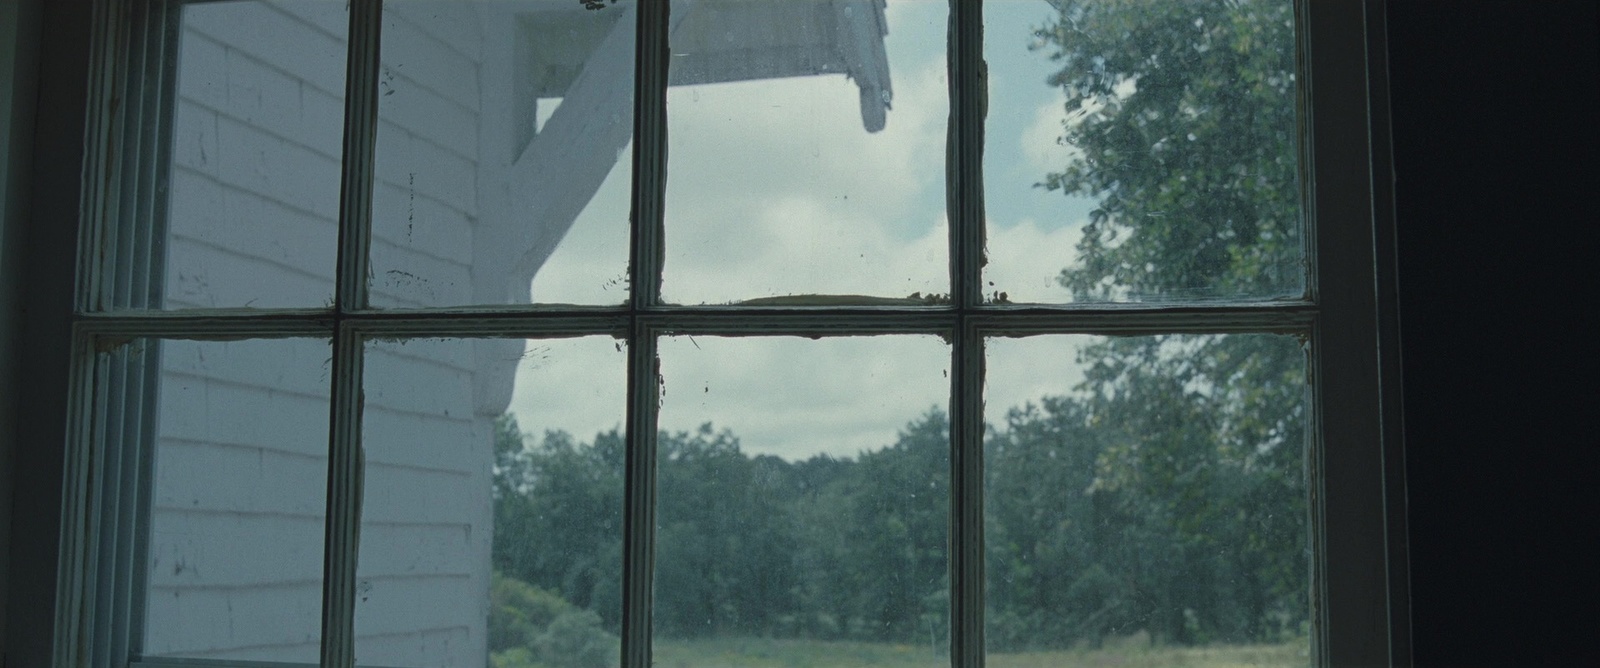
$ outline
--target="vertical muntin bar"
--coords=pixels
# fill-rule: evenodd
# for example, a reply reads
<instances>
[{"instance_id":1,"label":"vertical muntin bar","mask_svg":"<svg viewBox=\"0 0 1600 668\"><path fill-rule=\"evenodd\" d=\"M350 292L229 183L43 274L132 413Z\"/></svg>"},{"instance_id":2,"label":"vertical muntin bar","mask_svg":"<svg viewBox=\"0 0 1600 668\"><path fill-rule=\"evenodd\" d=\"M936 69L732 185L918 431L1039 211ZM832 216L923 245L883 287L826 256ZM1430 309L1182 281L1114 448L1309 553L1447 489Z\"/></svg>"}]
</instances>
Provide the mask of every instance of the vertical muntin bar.
<instances>
[{"instance_id":1,"label":"vertical muntin bar","mask_svg":"<svg viewBox=\"0 0 1600 668\"><path fill-rule=\"evenodd\" d=\"M628 446L625 467L624 550L622 643L622 667L627 668L647 668L652 665L652 619L655 529L657 431L656 422L659 406L659 365L655 332L645 325L636 323L630 330L628 353L628 385L626 439Z\"/></svg>"},{"instance_id":2,"label":"vertical muntin bar","mask_svg":"<svg viewBox=\"0 0 1600 668\"><path fill-rule=\"evenodd\" d=\"M668 0L644 0L635 5L637 26L634 113L633 184L630 261L630 310L633 316L628 336L628 394L626 412L627 460L625 470L622 649L621 665L627 668L648 668L652 662L652 619L655 530L656 442L659 378L655 333L636 316L660 303L661 268L664 256L664 209L667 139L666 94L670 53L668 44L670 7Z\"/></svg>"},{"instance_id":3,"label":"vertical muntin bar","mask_svg":"<svg viewBox=\"0 0 1600 668\"><path fill-rule=\"evenodd\" d=\"M969 317L973 310L982 307L982 269L984 262L984 221L982 160L986 89L982 45L982 0L952 0L948 51L950 111L947 151L947 180L951 246L952 300L959 314L952 347L951 500L951 664L963 668L979 668L984 665L984 609L982 413L983 339Z\"/></svg>"},{"instance_id":4,"label":"vertical muntin bar","mask_svg":"<svg viewBox=\"0 0 1600 668\"><path fill-rule=\"evenodd\" d=\"M378 89L382 0L351 0L349 7L349 37L347 61L342 173L335 300L336 312L343 314L367 308L367 300L372 194L375 165L374 155L378 108Z\"/></svg>"},{"instance_id":5,"label":"vertical muntin bar","mask_svg":"<svg viewBox=\"0 0 1600 668\"><path fill-rule=\"evenodd\" d=\"M983 416L984 340L976 325L964 324L956 329L953 343L951 456L951 568L952 572L951 649L952 665L964 668L977 668L984 665L984 641L983 444Z\"/></svg>"},{"instance_id":6,"label":"vertical muntin bar","mask_svg":"<svg viewBox=\"0 0 1600 668\"><path fill-rule=\"evenodd\" d=\"M950 225L953 303L962 311L982 304L982 270L984 263L984 216L982 160L986 106L986 78L982 47L982 0L951 0L948 86L951 106L947 144L947 202Z\"/></svg>"},{"instance_id":7,"label":"vertical muntin bar","mask_svg":"<svg viewBox=\"0 0 1600 668\"><path fill-rule=\"evenodd\" d=\"M366 307L368 257L377 111L382 0L350 0L343 157L335 294L332 306L334 321L327 500L325 527L321 665L327 668L350 668L355 665L354 614L364 459L360 439L362 400L363 338L345 324L347 315Z\"/></svg>"},{"instance_id":8,"label":"vertical muntin bar","mask_svg":"<svg viewBox=\"0 0 1600 668\"><path fill-rule=\"evenodd\" d=\"M637 31L634 109L633 190L631 208L630 303L635 312L660 304L661 271L664 255L664 205L667 162L667 124L666 95L669 67L669 3L665 0L646 0L637 5Z\"/></svg>"},{"instance_id":9,"label":"vertical muntin bar","mask_svg":"<svg viewBox=\"0 0 1600 668\"><path fill-rule=\"evenodd\" d=\"M355 665L354 615L364 459L360 441L360 427L362 406L361 379L363 364L363 338L351 328L340 328L333 340L332 361L332 396L325 535L321 666L333 668L351 668Z\"/></svg>"}]
</instances>

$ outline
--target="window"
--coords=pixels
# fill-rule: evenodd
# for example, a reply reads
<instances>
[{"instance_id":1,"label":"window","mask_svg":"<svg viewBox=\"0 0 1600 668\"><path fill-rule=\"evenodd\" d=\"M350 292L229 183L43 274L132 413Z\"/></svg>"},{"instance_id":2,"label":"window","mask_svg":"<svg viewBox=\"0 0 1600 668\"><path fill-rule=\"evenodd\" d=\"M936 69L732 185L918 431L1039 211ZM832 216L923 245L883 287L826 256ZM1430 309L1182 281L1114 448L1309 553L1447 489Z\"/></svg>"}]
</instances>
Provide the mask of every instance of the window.
<instances>
[{"instance_id":1,"label":"window","mask_svg":"<svg viewBox=\"0 0 1600 668\"><path fill-rule=\"evenodd\" d=\"M210 2L104 2L99 36L85 186L57 665L239 665L251 661L360 665L701 664L711 652L781 652L801 641L837 641L879 660L972 666L1018 651L1087 652L1108 641L1177 648L1244 639L1291 648L1266 660L1347 666L1404 661L1404 602L1386 472L1395 451L1381 351L1381 103L1370 95L1367 54L1382 51L1362 6L1302 3L740 2ZM1067 139L1031 177L1074 224L1024 223L1012 154L1055 139ZM1032 27L1047 105L1023 101L1014 26Z\"/></svg>"}]
</instances>

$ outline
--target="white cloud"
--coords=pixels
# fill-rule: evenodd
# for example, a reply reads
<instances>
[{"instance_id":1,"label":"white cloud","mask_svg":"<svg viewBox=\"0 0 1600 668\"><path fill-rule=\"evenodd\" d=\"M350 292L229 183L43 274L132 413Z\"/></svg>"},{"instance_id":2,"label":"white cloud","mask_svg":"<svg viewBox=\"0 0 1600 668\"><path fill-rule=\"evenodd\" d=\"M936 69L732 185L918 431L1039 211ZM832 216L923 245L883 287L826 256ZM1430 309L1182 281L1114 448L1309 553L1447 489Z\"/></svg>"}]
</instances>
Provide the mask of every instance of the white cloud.
<instances>
[{"instance_id":1,"label":"white cloud","mask_svg":"<svg viewBox=\"0 0 1600 668\"><path fill-rule=\"evenodd\" d=\"M947 258L939 228L944 207L944 151L947 92L942 46L916 62L893 62L895 102L884 131L869 134L863 129L856 86L840 74L671 88L668 93L669 133L665 297L683 303L717 303L784 294L834 293L891 296L947 291ZM534 281L532 293L543 302L616 303L624 297L617 280L626 269L629 174L626 154ZM942 26L892 27L891 40L944 40Z\"/></svg>"},{"instance_id":2,"label":"white cloud","mask_svg":"<svg viewBox=\"0 0 1600 668\"><path fill-rule=\"evenodd\" d=\"M855 86L840 75L701 86L669 91L670 145L667 203L667 254L663 292L669 299L686 303L714 303L777 295L828 292L890 296L945 291L944 249L929 257L925 249L900 249L905 239L926 238L943 208L943 117L947 111L943 61L933 60L897 76L895 106L882 133L868 134L862 126Z\"/></svg>"},{"instance_id":3,"label":"white cloud","mask_svg":"<svg viewBox=\"0 0 1600 668\"><path fill-rule=\"evenodd\" d=\"M1067 225L1042 225L1034 219L1025 219L1017 224L1007 227L989 224L986 242L987 263L984 270L985 293L1005 292L1011 302L1060 303L1069 301L1069 293L1055 281L1061 270L1075 262L1077 241L1081 238L1083 220Z\"/></svg>"},{"instance_id":4,"label":"white cloud","mask_svg":"<svg viewBox=\"0 0 1600 668\"><path fill-rule=\"evenodd\" d=\"M947 406L949 345L932 336L827 338L816 340L796 337L726 338L696 336L664 338L660 347L665 393L662 400L661 427L671 431L689 431L708 421L739 436L745 452L797 459L821 453L847 458L894 443L897 431L933 406Z\"/></svg>"},{"instance_id":5,"label":"white cloud","mask_svg":"<svg viewBox=\"0 0 1600 668\"><path fill-rule=\"evenodd\" d=\"M1019 135L1021 150L1033 171L1042 174L1060 170L1063 165L1069 164L1082 154L1079 149L1063 142L1065 97L1058 93L1051 101L1039 106L1035 111L1029 124Z\"/></svg>"},{"instance_id":6,"label":"white cloud","mask_svg":"<svg viewBox=\"0 0 1600 668\"><path fill-rule=\"evenodd\" d=\"M992 425L1003 426L1007 411L1030 402L1037 404L1041 397L1069 394L1083 379L1082 367L1076 362L1078 349L1095 338L1083 335L1053 335L1022 338L992 338L986 345L985 420Z\"/></svg>"},{"instance_id":7,"label":"white cloud","mask_svg":"<svg viewBox=\"0 0 1600 668\"><path fill-rule=\"evenodd\" d=\"M839 75L711 85L669 90L667 265L663 293L671 300L709 304L782 294L871 294L877 297L948 292L947 224L944 195L945 126L948 113L942 13L921 11L925 7L891 2L890 42L895 95L885 130L869 135L863 128L854 84ZM746 451L800 458L823 452L842 457L892 444L898 431L933 406L947 407L949 346L935 337L830 338L665 338L660 346L666 394L662 403L661 428L690 431L706 420L739 436ZM594 432L621 425L624 357L607 338L561 348L550 347L563 361L520 369L513 409L524 424L569 430L586 441ZM542 301L617 303L626 296L616 279L626 269L627 155L534 282L533 291ZM1056 203L1014 225L990 225L987 277L1013 301L1064 301L1066 292L1053 283L1060 269L1070 263L1081 221L1048 221ZM991 359L989 404L1010 406L1043 393L1062 394L1078 381L1059 337L1037 348L1048 360L1013 354L1010 340L996 343L1001 356ZM1037 174L1066 163L1056 142L1063 110L1056 94L1010 128L991 128L991 141L1020 146L1021 156ZM906 25L906 18L939 14L940 20Z\"/></svg>"},{"instance_id":8,"label":"white cloud","mask_svg":"<svg viewBox=\"0 0 1600 668\"><path fill-rule=\"evenodd\" d=\"M540 435L547 430L565 430L583 442L589 442L596 433L613 429L621 430L625 419L626 401L626 347L609 337L594 336L574 339L528 341L525 345L525 353L517 364L515 385L509 409L517 418L520 426L525 432Z\"/></svg>"}]
</instances>

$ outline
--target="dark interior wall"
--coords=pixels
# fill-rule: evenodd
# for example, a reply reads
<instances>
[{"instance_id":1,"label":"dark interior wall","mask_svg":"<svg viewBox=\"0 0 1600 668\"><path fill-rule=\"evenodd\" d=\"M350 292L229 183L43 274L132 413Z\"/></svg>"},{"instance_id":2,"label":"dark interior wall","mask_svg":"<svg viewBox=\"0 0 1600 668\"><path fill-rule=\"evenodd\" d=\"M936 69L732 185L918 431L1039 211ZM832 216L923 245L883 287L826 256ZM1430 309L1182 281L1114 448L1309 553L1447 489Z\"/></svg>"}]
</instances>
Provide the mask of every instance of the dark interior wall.
<instances>
[{"instance_id":1,"label":"dark interior wall","mask_svg":"<svg viewBox=\"0 0 1600 668\"><path fill-rule=\"evenodd\" d=\"M38 39L24 38L24 44L37 50L30 58L36 67L32 153L28 169L29 187L26 234L16 241L23 245L24 281L5 323L15 330L12 376L2 380L23 391L5 398L16 400L14 432L0 435L12 465L10 532L5 592L6 624L0 643L0 668L48 666L52 645L63 484L66 407L71 336L70 325L79 203L84 161L87 87L83 74L89 60L91 14L88 0L23 0L22 8L37 17L27 19Z\"/></svg>"},{"instance_id":2,"label":"dark interior wall","mask_svg":"<svg viewBox=\"0 0 1600 668\"><path fill-rule=\"evenodd\" d=\"M1600 612L1595 573L1600 567L1600 531L1594 529L1600 410L1600 204L1600 141L1600 19L1594 2L1539 0L1516 2L1390 0L1388 15L1393 117L1415 656L1418 666L1600 665Z\"/></svg>"}]
</instances>

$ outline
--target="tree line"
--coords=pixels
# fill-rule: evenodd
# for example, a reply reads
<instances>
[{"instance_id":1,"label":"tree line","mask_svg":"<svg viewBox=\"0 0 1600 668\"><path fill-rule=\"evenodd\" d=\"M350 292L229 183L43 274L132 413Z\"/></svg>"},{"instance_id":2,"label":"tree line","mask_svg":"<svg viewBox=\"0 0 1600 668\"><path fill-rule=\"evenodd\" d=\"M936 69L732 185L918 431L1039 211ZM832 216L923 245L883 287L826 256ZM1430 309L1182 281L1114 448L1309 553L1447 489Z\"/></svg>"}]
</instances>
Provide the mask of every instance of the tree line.
<instances>
[{"instance_id":1,"label":"tree line","mask_svg":"<svg viewBox=\"0 0 1600 668\"><path fill-rule=\"evenodd\" d=\"M1050 397L1009 411L1004 422L990 427L984 442L987 634L993 651L1062 648L1143 630L1164 643L1276 641L1303 633L1308 611L1303 409L1297 396L1277 397L1282 414L1269 424L1230 419L1247 388L1213 388L1168 366L1189 364L1184 355L1157 351L1149 373L1168 382L1140 384L1147 391ZM946 414L932 410L908 423L891 445L849 459L819 455L799 461L743 453L736 434L710 426L659 435L654 621L661 638L744 636L872 641L945 646L949 621L950 441ZM624 444L615 431L581 444L562 431L528 439L508 416L498 423L493 564L499 574L545 591L595 616L594 626L612 634L619 632ZM1301 355L1293 338L1254 336L1253 364L1279 364L1268 357Z\"/></svg>"}]
</instances>

